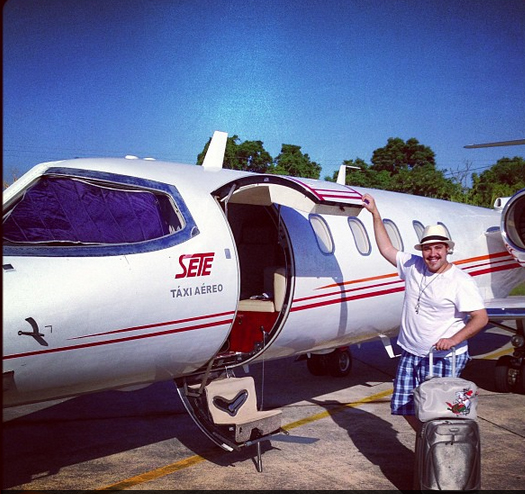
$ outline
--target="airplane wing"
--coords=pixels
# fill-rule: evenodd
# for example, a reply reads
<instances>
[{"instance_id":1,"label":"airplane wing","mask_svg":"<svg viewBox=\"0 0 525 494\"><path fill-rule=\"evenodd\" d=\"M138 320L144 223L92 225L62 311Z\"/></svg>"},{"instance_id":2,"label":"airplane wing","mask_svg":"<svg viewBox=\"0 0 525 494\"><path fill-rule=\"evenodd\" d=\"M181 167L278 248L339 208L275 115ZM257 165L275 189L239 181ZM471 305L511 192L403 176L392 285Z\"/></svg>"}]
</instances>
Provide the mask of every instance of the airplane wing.
<instances>
[{"instance_id":1,"label":"airplane wing","mask_svg":"<svg viewBox=\"0 0 525 494\"><path fill-rule=\"evenodd\" d=\"M502 299L493 299L486 302L486 308L489 318L489 323L494 326L504 329L514 334L511 339L514 350L512 355L505 355L499 358L496 364L495 371L495 384L497 392L512 392L525 393L525 380L524 376L525 364L525 334L524 330L525 310L525 296L510 296ZM508 324L507 321L515 321L515 327Z\"/></svg>"},{"instance_id":2,"label":"airplane wing","mask_svg":"<svg viewBox=\"0 0 525 494\"><path fill-rule=\"evenodd\" d=\"M488 143L483 143L466 145L463 147L469 149L478 148L493 147L502 146L506 146L525 145L525 139L520 139L516 140L500 141Z\"/></svg>"},{"instance_id":3,"label":"airplane wing","mask_svg":"<svg viewBox=\"0 0 525 494\"><path fill-rule=\"evenodd\" d=\"M491 322L497 322L507 320L521 320L525 319L525 296L508 296L510 297L493 299L486 302L486 309Z\"/></svg>"}]
</instances>

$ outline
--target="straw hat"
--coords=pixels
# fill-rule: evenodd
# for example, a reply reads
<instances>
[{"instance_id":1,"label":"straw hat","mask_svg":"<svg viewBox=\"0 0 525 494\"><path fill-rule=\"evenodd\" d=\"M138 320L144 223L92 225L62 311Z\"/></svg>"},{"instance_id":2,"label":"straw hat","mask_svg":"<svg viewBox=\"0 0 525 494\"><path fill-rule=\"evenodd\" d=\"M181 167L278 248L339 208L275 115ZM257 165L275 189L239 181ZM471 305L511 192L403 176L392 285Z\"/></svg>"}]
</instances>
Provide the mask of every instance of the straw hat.
<instances>
[{"instance_id":1,"label":"straw hat","mask_svg":"<svg viewBox=\"0 0 525 494\"><path fill-rule=\"evenodd\" d=\"M454 248L455 244L449 237L449 233L444 226L437 224L439 225L430 225L426 227L421 238L420 243L414 246L415 249L421 251L423 245L431 244L436 243L443 243L447 245L451 251Z\"/></svg>"}]
</instances>

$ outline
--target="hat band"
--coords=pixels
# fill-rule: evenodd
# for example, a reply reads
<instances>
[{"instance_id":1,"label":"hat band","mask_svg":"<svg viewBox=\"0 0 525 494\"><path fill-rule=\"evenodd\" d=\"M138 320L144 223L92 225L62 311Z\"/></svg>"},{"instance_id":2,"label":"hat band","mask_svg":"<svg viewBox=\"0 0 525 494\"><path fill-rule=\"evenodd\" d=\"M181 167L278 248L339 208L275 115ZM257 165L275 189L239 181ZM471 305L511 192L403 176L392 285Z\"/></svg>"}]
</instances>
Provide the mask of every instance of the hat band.
<instances>
[{"instance_id":1,"label":"hat band","mask_svg":"<svg viewBox=\"0 0 525 494\"><path fill-rule=\"evenodd\" d=\"M435 240L436 241L441 241L448 242L451 240L446 237L437 235L431 235L433 236L428 236L422 239L421 242L422 243Z\"/></svg>"}]
</instances>

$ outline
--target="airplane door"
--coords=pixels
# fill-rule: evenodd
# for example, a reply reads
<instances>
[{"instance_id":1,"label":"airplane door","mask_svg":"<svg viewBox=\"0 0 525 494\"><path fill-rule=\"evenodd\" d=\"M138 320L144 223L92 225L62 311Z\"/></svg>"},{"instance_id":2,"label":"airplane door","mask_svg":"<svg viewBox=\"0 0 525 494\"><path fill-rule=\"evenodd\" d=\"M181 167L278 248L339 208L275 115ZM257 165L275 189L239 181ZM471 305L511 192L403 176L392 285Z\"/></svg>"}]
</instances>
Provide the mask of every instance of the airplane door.
<instances>
[{"instance_id":1,"label":"airplane door","mask_svg":"<svg viewBox=\"0 0 525 494\"><path fill-rule=\"evenodd\" d=\"M237 446L226 430L217 427L210 418L211 414L207 412L206 391L208 383L224 376L224 372L230 373L229 369L248 363L262 357L263 353L270 348L284 327L289 314L294 292L295 272L294 250L281 211L281 207L297 209L311 213L326 213L344 215L356 214L362 207L360 194L345 186L327 183L326 188L318 189L318 182L279 176L259 175L249 175L221 187L214 194L223 209L231 229L238 255L240 272L240 291L236 317L227 340L213 361L209 363L205 373L197 378L186 378L177 380L179 394L188 411L202 431L218 445L229 451Z\"/></svg>"}]
</instances>

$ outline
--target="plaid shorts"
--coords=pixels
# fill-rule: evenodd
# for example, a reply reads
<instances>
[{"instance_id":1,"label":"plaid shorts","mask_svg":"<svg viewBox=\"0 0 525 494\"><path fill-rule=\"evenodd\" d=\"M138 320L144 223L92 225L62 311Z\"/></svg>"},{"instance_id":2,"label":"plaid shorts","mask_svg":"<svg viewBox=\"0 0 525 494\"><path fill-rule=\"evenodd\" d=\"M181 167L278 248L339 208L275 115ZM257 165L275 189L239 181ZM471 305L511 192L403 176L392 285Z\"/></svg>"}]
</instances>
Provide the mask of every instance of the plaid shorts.
<instances>
[{"instance_id":1,"label":"plaid shorts","mask_svg":"<svg viewBox=\"0 0 525 494\"><path fill-rule=\"evenodd\" d=\"M391 413L394 415L415 415L415 408L413 398L413 391L418 385L424 381L429 372L429 357L418 357L403 350L398 366L396 376L394 380L394 390L391 401ZM452 357L440 358L434 357L434 366L433 375L440 377L452 377ZM460 375L470 358L468 351L456 356L456 378Z\"/></svg>"}]
</instances>

